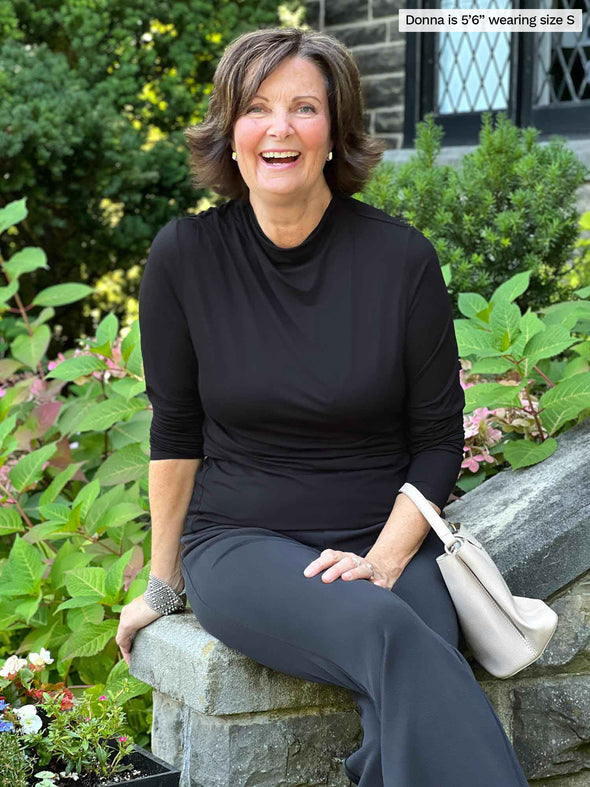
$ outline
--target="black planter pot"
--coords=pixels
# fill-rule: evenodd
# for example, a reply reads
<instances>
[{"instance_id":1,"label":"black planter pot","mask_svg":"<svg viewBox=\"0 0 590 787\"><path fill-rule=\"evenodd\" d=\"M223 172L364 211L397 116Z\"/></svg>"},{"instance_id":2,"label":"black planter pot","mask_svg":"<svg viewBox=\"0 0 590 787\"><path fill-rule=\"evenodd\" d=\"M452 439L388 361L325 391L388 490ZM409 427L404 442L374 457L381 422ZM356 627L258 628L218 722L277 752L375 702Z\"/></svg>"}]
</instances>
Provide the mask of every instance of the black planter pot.
<instances>
[{"instance_id":1,"label":"black planter pot","mask_svg":"<svg viewBox=\"0 0 590 787\"><path fill-rule=\"evenodd\" d=\"M116 782L112 781L104 783L101 787L136 787L179 787L181 771L140 746L135 745L133 751L123 760L125 764L129 763L141 771L141 775L135 778Z\"/></svg>"}]
</instances>

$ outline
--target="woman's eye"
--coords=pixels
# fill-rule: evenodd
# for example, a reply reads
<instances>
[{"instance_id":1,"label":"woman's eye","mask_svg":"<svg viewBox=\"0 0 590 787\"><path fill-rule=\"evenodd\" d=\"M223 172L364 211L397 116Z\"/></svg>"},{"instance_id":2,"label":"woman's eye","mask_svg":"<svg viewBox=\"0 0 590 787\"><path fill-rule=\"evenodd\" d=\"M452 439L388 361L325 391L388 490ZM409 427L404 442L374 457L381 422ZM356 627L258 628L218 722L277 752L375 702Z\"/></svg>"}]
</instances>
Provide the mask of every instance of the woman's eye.
<instances>
[{"instance_id":1,"label":"woman's eye","mask_svg":"<svg viewBox=\"0 0 590 787\"><path fill-rule=\"evenodd\" d=\"M314 113L315 113L315 109L316 108L311 105L304 105L298 108L301 109L309 109ZM259 106L252 106L254 107L250 107L247 111L248 113L258 109L263 109L263 107ZM305 113L303 114L307 114L309 113Z\"/></svg>"}]
</instances>

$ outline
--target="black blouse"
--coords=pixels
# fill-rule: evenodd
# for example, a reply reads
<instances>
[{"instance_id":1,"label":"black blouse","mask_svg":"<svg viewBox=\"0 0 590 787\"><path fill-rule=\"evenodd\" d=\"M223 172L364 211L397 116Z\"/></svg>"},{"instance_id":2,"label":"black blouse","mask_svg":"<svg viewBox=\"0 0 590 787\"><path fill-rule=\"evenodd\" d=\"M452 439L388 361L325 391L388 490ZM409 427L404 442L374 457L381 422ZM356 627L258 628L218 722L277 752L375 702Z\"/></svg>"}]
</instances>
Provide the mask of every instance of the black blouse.
<instances>
[{"instance_id":1,"label":"black blouse","mask_svg":"<svg viewBox=\"0 0 590 787\"><path fill-rule=\"evenodd\" d=\"M172 219L155 236L142 278L139 299L140 334L147 393L154 410L150 430L150 460L203 457L186 519L193 531L215 524L258 526L276 530L361 528L387 520L400 486L407 480L442 509L455 484L463 457L465 396L459 378L460 365L449 297L434 246L424 235L406 223L354 198L335 193L317 226L299 246L278 247L263 233L249 201L232 200L194 215Z\"/></svg>"}]
</instances>

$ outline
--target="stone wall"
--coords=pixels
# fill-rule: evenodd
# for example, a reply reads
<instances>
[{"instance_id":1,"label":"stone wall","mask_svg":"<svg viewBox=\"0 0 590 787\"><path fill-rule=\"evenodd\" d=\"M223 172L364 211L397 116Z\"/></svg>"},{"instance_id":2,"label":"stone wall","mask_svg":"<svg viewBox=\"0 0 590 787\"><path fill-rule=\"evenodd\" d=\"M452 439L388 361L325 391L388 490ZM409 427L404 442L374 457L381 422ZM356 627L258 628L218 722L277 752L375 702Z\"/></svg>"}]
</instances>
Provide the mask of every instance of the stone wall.
<instances>
[{"instance_id":1,"label":"stone wall","mask_svg":"<svg viewBox=\"0 0 590 787\"><path fill-rule=\"evenodd\" d=\"M494 706L533 787L590 787L590 418L557 438L558 450L542 463L516 471L503 471L444 509L449 522L460 522L480 539L499 567L514 594L545 599L560 617L556 633L539 660L509 680L495 679L473 661L468 650L464 652L482 686ZM339 687L305 681L264 667L208 635L190 611L162 618L137 633L131 656L130 673L154 687L153 753L182 769L181 787L346 787L350 784L342 768L342 760L359 747L363 731L352 695Z\"/></svg>"},{"instance_id":2,"label":"stone wall","mask_svg":"<svg viewBox=\"0 0 590 787\"><path fill-rule=\"evenodd\" d=\"M398 13L399 8L405 8L405 3L389 0L306 0L307 13L306 22L311 28L331 34L352 50L360 72L366 107L365 126L368 132L386 140L392 149L400 148L403 140L405 73L405 34L399 32Z\"/></svg>"}]
</instances>

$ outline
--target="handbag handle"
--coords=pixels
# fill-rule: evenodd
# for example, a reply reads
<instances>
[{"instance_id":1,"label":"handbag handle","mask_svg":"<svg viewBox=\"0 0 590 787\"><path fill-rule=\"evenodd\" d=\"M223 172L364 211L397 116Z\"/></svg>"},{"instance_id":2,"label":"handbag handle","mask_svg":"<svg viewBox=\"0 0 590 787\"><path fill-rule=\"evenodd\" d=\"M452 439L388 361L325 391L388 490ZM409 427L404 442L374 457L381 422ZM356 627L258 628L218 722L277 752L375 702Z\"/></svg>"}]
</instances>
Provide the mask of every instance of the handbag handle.
<instances>
[{"instance_id":1,"label":"handbag handle","mask_svg":"<svg viewBox=\"0 0 590 787\"><path fill-rule=\"evenodd\" d=\"M409 482L405 482L398 491L407 495L415 504L430 524L445 546L445 550L450 549L457 540L456 536L450 528L448 522L438 514L432 505L418 489Z\"/></svg>"}]
</instances>

